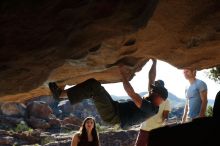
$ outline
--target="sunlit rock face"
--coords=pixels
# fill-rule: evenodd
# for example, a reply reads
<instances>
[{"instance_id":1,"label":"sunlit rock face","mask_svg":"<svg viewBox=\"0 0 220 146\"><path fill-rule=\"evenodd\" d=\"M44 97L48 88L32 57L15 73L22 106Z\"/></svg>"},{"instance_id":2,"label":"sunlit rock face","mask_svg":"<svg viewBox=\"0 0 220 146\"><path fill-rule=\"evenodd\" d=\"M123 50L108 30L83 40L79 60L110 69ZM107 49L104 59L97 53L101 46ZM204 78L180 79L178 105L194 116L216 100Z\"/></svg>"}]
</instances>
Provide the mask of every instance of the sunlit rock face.
<instances>
[{"instance_id":1,"label":"sunlit rock face","mask_svg":"<svg viewBox=\"0 0 220 146\"><path fill-rule=\"evenodd\" d=\"M13 1L1 0L0 5L0 68L0 101L23 101L36 96L49 94L47 83L50 81L56 81L59 85L70 84L75 84L92 77L97 79L104 83L117 82L121 80L117 66L119 64L124 64L130 67L131 71L130 77L132 78L135 72L141 69L146 62L152 57L160 59L169 63L179 68L190 67L194 67L199 69L208 68L213 66L220 65L220 6L219 1L203 0L196 0L192 1L184 0L172 1L158 0L139 0L138 2L131 0L127 1L123 0L104 0L100 1L78 0L73 1L71 0L39 1L33 0Z\"/></svg>"}]
</instances>

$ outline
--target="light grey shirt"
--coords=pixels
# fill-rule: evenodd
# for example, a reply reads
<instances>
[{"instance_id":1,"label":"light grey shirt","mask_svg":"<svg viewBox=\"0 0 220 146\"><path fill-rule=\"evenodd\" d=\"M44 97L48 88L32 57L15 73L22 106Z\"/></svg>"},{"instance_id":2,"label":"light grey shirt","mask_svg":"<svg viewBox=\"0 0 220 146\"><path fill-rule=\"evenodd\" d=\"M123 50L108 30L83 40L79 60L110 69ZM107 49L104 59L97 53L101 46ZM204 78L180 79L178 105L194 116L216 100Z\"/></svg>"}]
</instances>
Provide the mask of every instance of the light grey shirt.
<instances>
[{"instance_id":1,"label":"light grey shirt","mask_svg":"<svg viewBox=\"0 0 220 146\"><path fill-rule=\"evenodd\" d=\"M189 105L188 117L192 119L198 117L201 109L201 105L202 101L201 99L200 92L205 91L207 91L207 87L206 83L198 79L196 79L186 90L186 98L190 99L189 100L188 107Z\"/></svg>"}]
</instances>

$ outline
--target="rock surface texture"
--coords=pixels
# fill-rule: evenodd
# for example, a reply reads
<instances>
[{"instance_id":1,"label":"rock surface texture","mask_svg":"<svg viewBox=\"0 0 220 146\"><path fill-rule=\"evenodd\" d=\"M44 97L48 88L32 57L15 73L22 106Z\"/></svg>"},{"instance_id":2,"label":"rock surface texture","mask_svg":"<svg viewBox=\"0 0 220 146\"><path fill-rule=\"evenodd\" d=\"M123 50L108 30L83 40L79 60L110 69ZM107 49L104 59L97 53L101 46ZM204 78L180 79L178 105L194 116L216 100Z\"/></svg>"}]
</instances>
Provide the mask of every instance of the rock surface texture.
<instances>
[{"instance_id":1,"label":"rock surface texture","mask_svg":"<svg viewBox=\"0 0 220 146\"><path fill-rule=\"evenodd\" d=\"M52 1L32 0L14 1L0 0L0 60L0 101L23 101L41 95L48 95L49 91L47 85L48 81L56 81L59 85L70 84L75 84L91 77L98 79L104 83L117 82L121 80L117 67L118 64L125 64L131 68L131 72L130 77L132 78L135 72L141 69L148 60L153 57L167 62L179 68L188 67L195 67L199 69L207 68L220 65L220 2L217 0L195 0L191 1L187 0L170 1L164 0L141 0L137 1L129 0L104 0L100 1L96 0L91 1L87 0L56 0Z\"/></svg>"}]
</instances>

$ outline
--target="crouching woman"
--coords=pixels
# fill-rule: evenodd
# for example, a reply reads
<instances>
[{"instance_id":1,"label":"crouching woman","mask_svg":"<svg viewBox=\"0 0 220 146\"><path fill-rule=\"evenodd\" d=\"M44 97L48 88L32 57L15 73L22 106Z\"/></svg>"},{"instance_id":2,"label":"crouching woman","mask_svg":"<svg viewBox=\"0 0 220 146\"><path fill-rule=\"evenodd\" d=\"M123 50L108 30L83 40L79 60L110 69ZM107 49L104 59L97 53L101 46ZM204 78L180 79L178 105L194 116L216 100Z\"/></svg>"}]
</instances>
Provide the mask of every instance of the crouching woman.
<instances>
[{"instance_id":1,"label":"crouching woman","mask_svg":"<svg viewBox=\"0 0 220 146\"><path fill-rule=\"evenodd\" d=\"M78 132L74 135L72 139L71 146L100 146L99 141L98 135L97 133L95 119L92 117L89 117L85 118L83 122L81 127L80 128L79 132Z\"/></svg>"}]
</instances>

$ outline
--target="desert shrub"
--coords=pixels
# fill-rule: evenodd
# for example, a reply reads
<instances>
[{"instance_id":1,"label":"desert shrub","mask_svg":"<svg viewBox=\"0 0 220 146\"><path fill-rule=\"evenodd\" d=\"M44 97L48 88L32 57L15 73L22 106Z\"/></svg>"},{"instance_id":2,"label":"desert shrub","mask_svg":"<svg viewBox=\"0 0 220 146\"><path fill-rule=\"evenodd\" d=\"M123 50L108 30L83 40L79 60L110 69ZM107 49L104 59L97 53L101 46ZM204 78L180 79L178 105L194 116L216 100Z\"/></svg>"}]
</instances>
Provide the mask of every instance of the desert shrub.
<instances>
[{"instance_id":1,"label":"desert shrub","mask_svg":"<svg viewBox=\"0 0 220 146\"><path fill-rule=\"evenodd\" d=\"M17 124L16 128L13 130L16 132L28 131L31 132L33 131L33 129L29 127L26 123L27 122L22 121L18 124Z\"/></svg>"},{"instance_id":2,"label":"desert shrub","mask_svg":"<svg viewBox=\"0 0 220 146\"><path fill-rule=\"evenodd\" d=\"M213 107L209 105L207 108L206 113L207 118L208 117L212 117L213 115Z\"/></svg>"}]
</instances>

